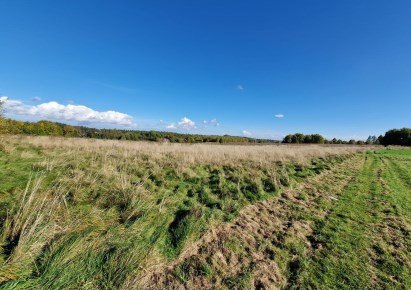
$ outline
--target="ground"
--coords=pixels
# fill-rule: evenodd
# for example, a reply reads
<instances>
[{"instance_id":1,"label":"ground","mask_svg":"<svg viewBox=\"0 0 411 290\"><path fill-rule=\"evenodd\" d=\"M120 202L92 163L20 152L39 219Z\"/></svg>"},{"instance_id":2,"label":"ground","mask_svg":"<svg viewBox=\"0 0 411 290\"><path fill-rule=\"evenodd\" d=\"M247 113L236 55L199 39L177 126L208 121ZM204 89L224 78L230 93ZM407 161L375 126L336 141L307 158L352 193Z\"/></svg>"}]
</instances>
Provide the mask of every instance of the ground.
<instances>
[{"instance_id":1,"label":"ground","mask_svg":"<svg viewBox=\"0 0 411 290\"><path fill-rule=\"evenodd\" d=\"M411 263L411 150L347 146L245 146L160 144L76 139L4 136L0 141L0 218L1 224L0 289L292 289L410 289Z\"/></svg>"},{"instance_id":2,"label":"ground","mask_svg":"<svg viewBox=\"0 0 411 290\"><path fill-rule=\"evenodd\" d=\"M275 198L257 203L246 207L235 221L223 225L211 231L197 243L185 251L177 261L148 270L140 279L141 287L151 289L199 289L312 289L411 289L411 150L388 150L358 155L335 167L331 170L313 178L294 190L287 190Z\"/></svg>"}]
</instances>

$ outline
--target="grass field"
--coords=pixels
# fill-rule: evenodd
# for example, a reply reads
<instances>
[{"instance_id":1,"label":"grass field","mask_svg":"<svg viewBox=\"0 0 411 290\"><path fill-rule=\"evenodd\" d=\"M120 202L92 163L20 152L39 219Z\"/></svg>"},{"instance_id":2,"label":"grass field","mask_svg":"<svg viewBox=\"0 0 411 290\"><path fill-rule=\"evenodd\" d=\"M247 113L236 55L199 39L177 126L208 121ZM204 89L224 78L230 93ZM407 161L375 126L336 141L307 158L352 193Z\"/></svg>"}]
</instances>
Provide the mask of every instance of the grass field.
<instances>
[{"instance_id":1,"label":"grass field","mask_svg":"<svg viewBox=\"0 0 411 290\"><path fill-rule=\"evenodd\" d=\"M183 285L191 289L199 285L205 289L221 288L256 289L411 289L411 150L382 150L358 155L334 166L331 170L308 180L295 190L287 190L282 194L272 199L248 206L237 219L220 227L206 236L197 244L186 252L175 262L152 269L140 278L141 285L148 288L161 289L167 286L179 289Z\"/></svg>"},{"instance_id":2,"label":"grass field","mask_svg":"<svg viewBox=\"0 0 411 290\"><path fill-rule=\"evenodd\" d=\"M0 289L154 289L181 288L262 289L283 288L356 289L379 288L406 289L410 287L411 155L409 150L385 150L364 152L372 148L352 146L266 146L162 144L151 143L39 137L0 136L0 210L1 228Z\"/></svg>"}]
</instances>

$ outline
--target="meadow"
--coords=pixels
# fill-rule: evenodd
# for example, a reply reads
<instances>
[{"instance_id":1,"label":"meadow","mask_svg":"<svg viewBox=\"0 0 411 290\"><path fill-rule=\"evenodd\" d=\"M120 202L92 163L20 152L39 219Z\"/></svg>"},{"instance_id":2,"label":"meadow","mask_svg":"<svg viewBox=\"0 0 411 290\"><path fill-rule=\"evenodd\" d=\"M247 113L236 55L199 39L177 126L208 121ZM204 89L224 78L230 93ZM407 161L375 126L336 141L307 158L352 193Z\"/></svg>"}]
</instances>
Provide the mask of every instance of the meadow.
<instances>
[{"instance_id":1,"label":"meadow","mask_svg":"<svg viewBox=\"0 0 411 290\"><path fill-rule=\"evenodd\" d=\"M337 289L354 287L405 289L410 286L410 192L411 156L407 150L379 150L375 147L348 145L248 145L178 144L49 137L3 136L0 141L0 220L1 224L0 289L191 289L201 286L205 289L304 288Z\"/></svg>"},{"instance_id":2,"label":"meadow","mask_svg":"<svg viewBox=\"0 0 411 290\"><path fill-rule=\"evenodd\" d=\"M247 206L235 220L207 233L199 242L191 246L175 261L165 265L155 266L138 278L144 288L155 289L273 289L411 289L411 150L397 150L393 149L357 154L347 159L320 175L311 177L293 189L284 191L275 197Z\"/></svg>"}]
</instances>

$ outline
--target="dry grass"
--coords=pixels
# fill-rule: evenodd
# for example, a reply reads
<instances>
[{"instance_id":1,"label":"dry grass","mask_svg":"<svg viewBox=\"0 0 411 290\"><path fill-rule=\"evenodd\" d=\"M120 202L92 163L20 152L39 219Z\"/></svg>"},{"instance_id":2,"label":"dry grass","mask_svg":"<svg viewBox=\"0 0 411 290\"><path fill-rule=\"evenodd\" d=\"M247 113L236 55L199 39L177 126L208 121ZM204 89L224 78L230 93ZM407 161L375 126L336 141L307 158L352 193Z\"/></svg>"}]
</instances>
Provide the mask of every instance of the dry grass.
<instances>
[{"instance_id":1,"label":"dry grass","mask_svg":"<svg viewBox=\"0 0 411 290\"><path fill-rule=\"evenodd\" d=\"M119 289L127 281L132 281L140 271L149 265L174 259L188 245L201 237L211 226L235 218L242 207L274 195L281 189L328 168L343 158L326 158L331 155L349 154L369 149L369 147L350 146L290 145L230 145L208 144L165 144L142 142L68 138L0 135L0 177L8 181L0 185L0 208L0 214L4 214L3 208L7 205L6 221L1 227L3 253L0 257L0 280L8 281L6 289L18 289L14 286L38 289L66 289L70 284L73 289ZM31 181L24 191L30 171L40 172L43 179ZM312 158L325 158L311 163Z\"/></svg>"},{"instance_id":2,"label":"dry grass","mask_svg":"<svg viewBox=\"0 0 411 290\"><path fill-rule=\"evenodd\" d=\"M63 233L66 229L64 225L66 214L65 200L64 199L65 191L60 187L48 191L44 191L40 189L43 177L37 176L33 178L31 176L26 187L19 198L20 202L16 205L16 209L13 214L8 216L3 226L0 240L2 245L7 245L2 254L8 256L3 262L0 267L0 282L17 279L22 276L29 275L36 259L46 245L58 234ZM13 209L9 212L13 213Z\"/></svg>"},{"instance_id":3,"label":"dry grass","mask_svg":"<svg viewBox=\"0 0 411 290\"><path fill-rule=\"evenodd\" d=\"M109 140L76 138L72 138L20 136L14 136L9 139L12 143L16 142L28 144L47 149L61 149L88 152L102 153L106 155L121 155L126 158L136 155L145 155L149 158L176 158L181 162L185 164L207 163L222 164L241 161L250 161L265 164L267 163L288 161L302 163L315 157L323 157L333 155L348 154L368 150L372 147L368 146L344 145L287 145L283 144L279 145L225 145L206 143L197 144L163 143Z\"/></svg>"}]
</instances>

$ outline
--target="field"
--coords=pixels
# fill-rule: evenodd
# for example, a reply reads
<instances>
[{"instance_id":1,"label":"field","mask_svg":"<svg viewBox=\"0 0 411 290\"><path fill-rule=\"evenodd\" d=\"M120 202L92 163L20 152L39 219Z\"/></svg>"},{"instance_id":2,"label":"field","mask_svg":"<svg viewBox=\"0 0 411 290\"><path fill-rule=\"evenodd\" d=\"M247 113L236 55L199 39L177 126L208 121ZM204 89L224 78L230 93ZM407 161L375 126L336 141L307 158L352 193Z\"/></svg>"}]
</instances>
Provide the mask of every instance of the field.
<instances>
[{"instance_id":1,"label":"field","mask_svg":"<svg viewBox=\"0 0 411 290\"><path fill-rule=\"evenodd\" d=\"M409 289L411 285L411 150L382 150L376 147L352 146L333 146L169 144L68 138L0 136L0 222L1 230L0 289L299 289Z\"/></svg>"}]
</instances>

